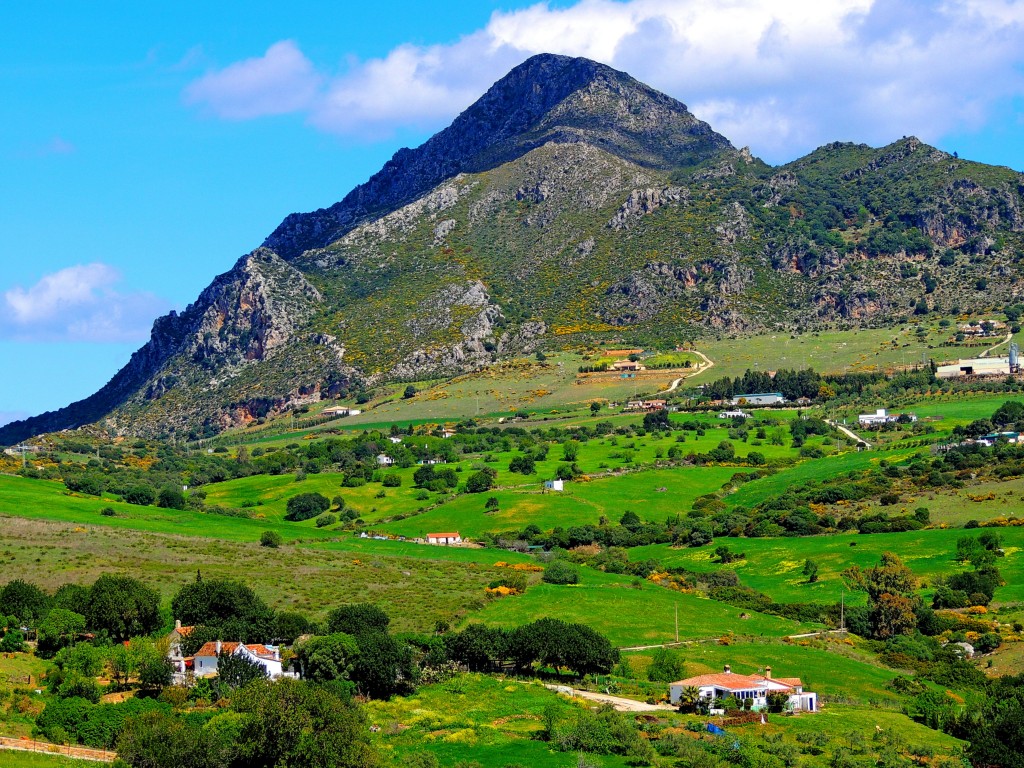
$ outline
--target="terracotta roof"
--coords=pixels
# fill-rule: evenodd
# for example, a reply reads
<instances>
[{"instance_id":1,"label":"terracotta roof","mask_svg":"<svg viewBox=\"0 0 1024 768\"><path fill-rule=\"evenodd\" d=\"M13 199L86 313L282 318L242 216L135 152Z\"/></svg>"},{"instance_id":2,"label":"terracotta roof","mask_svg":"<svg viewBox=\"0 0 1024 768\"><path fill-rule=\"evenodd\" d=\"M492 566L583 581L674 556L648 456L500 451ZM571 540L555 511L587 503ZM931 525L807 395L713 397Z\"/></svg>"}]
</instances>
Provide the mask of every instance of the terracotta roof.
<instances>
[{"instance_id":1,"label":"terracotta roof","mask_svg":"<svg viewBox=\"0 0 1024 768\"><path fill-rule=\"evenodd\" d=\"M426 538L451 538L460 537L460 534L457 532L446 532L444 533L428 533Z\"/></svg>"},{"instance_id":2,"label":"terracotta roof","mask_svg":"<svg viewBox=\"0 0 1024 768\"><path fill-rule=\"evenodd\" d=\"M742 690L758 688L768 682L775 683L790 688L802 685L799 678L769 678L759 675L744 675L733 673L714 673L689 678L675 682L673 685L692 686L700 687L707 686L713 686L733 690Z\"/></svg>"},{"instance_id":3,"label":"terracotta roof","mask_svg":"<svg viewBox=\"0 0 1024 768\"><path fill-rule=\"evenodd\" d=\"M195 657L213 657L217 656L216 642L207 642L195 653ZM269 658L274 658L273 653L262 644L249 644L245 646L249 651L258 656L263 656ZM221 642L221 651L225 653L233 653L241 643L233 642Z\"/></svg>"},{"instance_id":4,"label":"terracotta roof","mask_svg":"<svg viewBox=\"0 0 1024 768\"><path fill-rule=\"evenodd\" d=\"M174 631L181 637L188 637L194 631L195 627L193 626L183 626L177 627Z\"/></svg>"}]
</instances>

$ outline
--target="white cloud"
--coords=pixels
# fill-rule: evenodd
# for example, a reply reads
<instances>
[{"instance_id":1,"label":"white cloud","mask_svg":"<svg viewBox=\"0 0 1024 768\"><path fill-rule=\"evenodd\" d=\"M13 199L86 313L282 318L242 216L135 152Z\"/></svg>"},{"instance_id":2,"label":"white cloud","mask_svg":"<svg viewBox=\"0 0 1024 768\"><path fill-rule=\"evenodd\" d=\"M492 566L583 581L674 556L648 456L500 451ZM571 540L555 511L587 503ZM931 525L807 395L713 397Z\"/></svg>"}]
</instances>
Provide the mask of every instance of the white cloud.
<instances>
[{"instance_id":1,"label":"white cloud","mask_svg":"<svg viewBox=\"0 0 1024 768\"><path fill-rule=\"evenodd\" d=\"M981 128L1001 103L1024 94L1024 0L625 0L581 0L572 6L555 9L544 3L516 11L494 13L486 27L450 44L428 46L400 45L381 58L353 63L342 73L318 72L290 40L273 46L264 57L235 64L200 79L189 88L190 97L224 116L240 118L288 111L303 112L317 129L344 134L373 136L402 127L440 128L515 64L536 53L547 52L591 57L621 69L683 101L738 145L747 144L769 159L785 161L826 141L839 139L884 143L913 132L932 142L951 132ZM285 68L288 76L268 77L252 73ZM287 83L293 99L281 99L282 82ZM269 66L270 59L287 61L287 67Z\"/></svg>"},{"instance_id":2,"label":"white cloud","mask_svg":"<svg viewBox=\"0 0 1024 768\"><path fill-rule=\"evenodd\" d=\"M17 285L3 293L0 303L0 337L23 341L135 342L147 338L153 320L169 308L168 303L147 292L120 293L114 288L121 280L121 274L109 265L94 263L69 267L44 276L28 289Z\"/></svg>"},{"instance_id":3,"label":"white cloud","mask_svg":"<svg viewBox=\"0 0 1024 768\"><path fill-rule=\"evenodd\" d=\"M263 56L243 60L218 71L208 73L189 85L184 93L187 103L203 106L220 118L236 120L291 113L308 107L316 97L321 79L311 63L292 40L284 40L270 46Z\"/></svg>"}]
</instances>

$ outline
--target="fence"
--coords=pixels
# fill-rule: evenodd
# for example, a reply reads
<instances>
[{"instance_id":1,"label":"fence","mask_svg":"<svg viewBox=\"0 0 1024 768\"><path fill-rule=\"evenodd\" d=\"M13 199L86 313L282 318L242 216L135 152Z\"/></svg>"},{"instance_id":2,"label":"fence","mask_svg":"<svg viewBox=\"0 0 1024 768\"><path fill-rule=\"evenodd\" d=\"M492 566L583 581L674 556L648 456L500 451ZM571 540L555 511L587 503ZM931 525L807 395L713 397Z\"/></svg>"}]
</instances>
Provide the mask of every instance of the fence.
<instances>
[{"instance_id":1,"label":"fence","mask_svg":"<svg viewBox=\"0 0 1024 768\"><path fill-rule=\"evenodd\" d=\"M78 746L68 745L64 746L36 740L25 737L19 739L7 737L0 737L0 749L34 752L65 756L69 758L109 763L114 761L117 757L115 752L108 750L101 750Z\"/></svg>"}]
</instances>

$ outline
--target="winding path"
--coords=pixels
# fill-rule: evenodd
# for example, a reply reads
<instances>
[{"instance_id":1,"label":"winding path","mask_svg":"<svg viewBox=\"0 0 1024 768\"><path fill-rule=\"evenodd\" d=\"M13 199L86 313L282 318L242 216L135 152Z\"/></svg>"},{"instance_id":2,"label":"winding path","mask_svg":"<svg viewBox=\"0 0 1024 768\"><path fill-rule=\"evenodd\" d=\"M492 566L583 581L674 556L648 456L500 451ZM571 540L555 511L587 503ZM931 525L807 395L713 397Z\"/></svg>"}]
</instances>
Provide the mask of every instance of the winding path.
<instances>
[{"instance_id":1,"label":"winding path","mask_svg":"<svg viewBox=\"0 0 1024 768\"><path fill-rule=\"evenodd\" d=\"M857 443L863 443L869 450L872 446L872 444L860 437L845 426L833 421L829 421L828 423L841 432L849 437Z\"/></svg>"},{"instance_id":2,"label":"winding path","mask_svg":"<svg viewBox=\"0 0 1024 768\"><path fill-rule=\"evenodd\" d=\"M1009 331L1003 340L992 346L980 353L980 357L987 357L995 350L999 347L1011 341L1013 336L1013 332Z\"/></svg>"},{"instance_id":3,"label":"winding path","mask_svg":"<svg viewBox=\"0 0 1024 768\"><path fill-rule=\"evenodd\" d=\"M671 383L670 387L665 390L659 392L656 394L668 394L675 390L681 383L685 379L704 372L714 366L714 362L704 353L697 350L690 350L703 359L706 365L698 368L690 373L676 379Z\"/></svg>"}]
</instances>

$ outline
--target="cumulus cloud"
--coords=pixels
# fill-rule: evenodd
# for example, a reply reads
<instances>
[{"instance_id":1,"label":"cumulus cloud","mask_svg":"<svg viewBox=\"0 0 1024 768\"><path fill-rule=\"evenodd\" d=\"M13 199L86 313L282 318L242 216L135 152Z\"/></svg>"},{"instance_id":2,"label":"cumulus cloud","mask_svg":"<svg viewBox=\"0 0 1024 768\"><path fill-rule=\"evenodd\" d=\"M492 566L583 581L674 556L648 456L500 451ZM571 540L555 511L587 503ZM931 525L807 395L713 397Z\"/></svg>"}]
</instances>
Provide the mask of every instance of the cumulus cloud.
<instances>
[{"instance_id":1,"label":"cumulus cloud","mask_svg":"<svg viewBox=\"0 0 1024 768\"><path fill-rule=\"evenodd\" d=\"M218 71L208 73L189 85L184 93L186 102L204 107L218 117L237 120L290 113L309 107L318 93L320 77L311 63L292 40L286 40L271 45L263 56L243 60Z\"/></svg>"},{"instance_id":2,"label":"cumulus cloud","mask_svg":"<svg viewBox=\"0 0 1024 768\"><path fill-rule=\"evenodd\" d=\"M44 276L30 288L15 286L4 292L0 304L0 337L21 341L135 342L147 338L153 319L170 309L168 303L148 292L121 293L115 288L122 278L117 270L101 262L65 268Z\"/></svg>"},{"instance_id":3,"label":"cumulus cloud","mask_svg":"<svg viewBox=\"0 0 1024 768\"><path fill-rule=\"evenodd\" d=\"M884 143L912 132L932 142L951 132L982 127L997 108L1024 94L1024 0L734 0L582 0L561 9L543 3L520 10L494 13L486 27L449 44L428 46L400 45L381 58L352 63L344 72L318 71L290 40L274 45L263 58L244 61L207 75L188 88L189 97L223 116L241 118L288 111L305 113L315 128L343 134L376 136L399 127L441 127L515 64L536 53L547 52L590 57L626 71L681 100L737 144L748 144L768 159L786 160L827 140L842 139Z\"/></svg>"}]
</instances>

